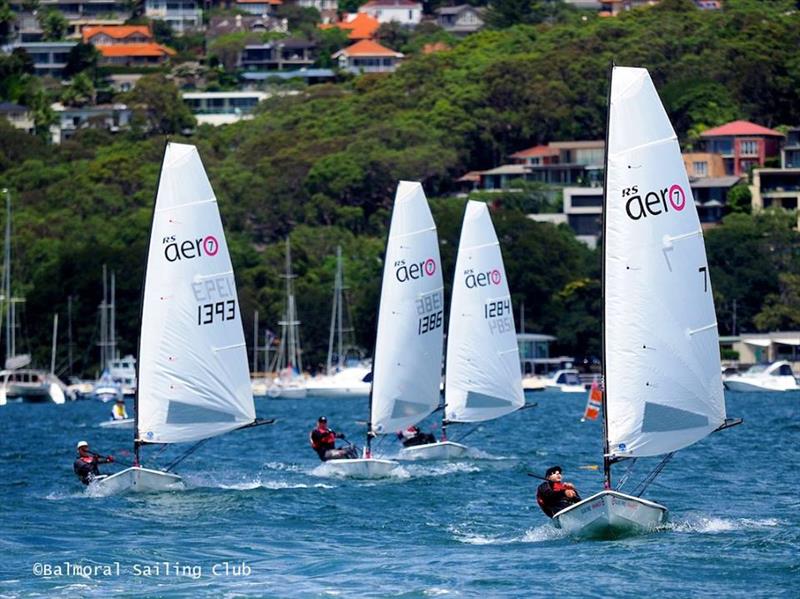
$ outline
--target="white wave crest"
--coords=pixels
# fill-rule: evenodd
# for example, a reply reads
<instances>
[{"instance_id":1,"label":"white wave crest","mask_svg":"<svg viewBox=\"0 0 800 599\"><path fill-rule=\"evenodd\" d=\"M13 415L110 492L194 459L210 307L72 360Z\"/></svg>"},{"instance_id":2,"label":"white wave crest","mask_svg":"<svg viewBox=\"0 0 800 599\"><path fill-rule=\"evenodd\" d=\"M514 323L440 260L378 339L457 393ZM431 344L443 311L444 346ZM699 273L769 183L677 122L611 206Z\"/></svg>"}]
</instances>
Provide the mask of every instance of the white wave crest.
<instances>
[{"instance_id":1,"label":"white wave crest","mask_svg":"<svg viewBox=\"0 0 800 599\"><path fill-rule=\"evenodd\" d=\"M714 534L741 530L771 528L781 526L781 521L774 518L755 519L749 518L737 518L731 519L716 517L697 516L681 521L674 521L668 524L667 528L677 532L688 533L696 532L699 533Z\"/></svg>"}]
</instances>

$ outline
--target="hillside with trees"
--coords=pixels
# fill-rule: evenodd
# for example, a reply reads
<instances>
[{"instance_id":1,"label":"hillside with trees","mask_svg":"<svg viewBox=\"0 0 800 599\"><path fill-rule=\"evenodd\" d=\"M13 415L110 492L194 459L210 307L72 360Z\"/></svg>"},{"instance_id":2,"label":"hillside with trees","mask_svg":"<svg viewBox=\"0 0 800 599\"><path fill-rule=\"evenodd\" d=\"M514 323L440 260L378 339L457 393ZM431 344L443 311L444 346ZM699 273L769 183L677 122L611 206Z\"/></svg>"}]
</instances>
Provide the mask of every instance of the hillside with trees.
<instances>
[{"instance_id":1,"label":"hillside with trees","mask_svg":"<svg viewBox=\"0 0 800 599\"><path fill-rule=\"evenodd\" d=\"M135 351L143 264L158 170L166 138L197 144L220 204L236 271L246 335L254 309L275 328L282 306L283 238L291 236L306 364L324 362L336 245L342 245L357 337L363 347L372 348L384 242L394 190L399 179L422 180L439 227L446 278L452 271L465 199L455 197L455 180L467 171L494 167L519 149L548 141L604 138L609 64L647 66L686 149L691 148L701 131L740 117L772 128L800 124L800 20L796 1L729 0L722 11L700 11L688 0L666 0L657 6L634 10L613 19L599 19L572 10L514 22L498 18L492 28L453 43L448 51L412 55L394 75L365 75L337 84L309 86L295 95L276 96L263 103L254 119L221 128L197 127L189 138L180 135L192 124L175 87L161 74L143 78L125 100L135 108L138 126L120 136L86 129L60 146L49 146L0 122L0 179L12 192L14 207L14 282L27 298L24 327L30 347L42 364L49 350L51 315L57 310L65 321L68 296L72 296L77 370L89 374L96 365L96 310L100 300L102 263L116 272L119 333L122 351ZM577 241L569 229L530 221L513 200L497 195L494 213L516 309L525 302L526 329L557 335L557 350L580 356L600 353L600 256ZM800 264L794 214L749 215L745 204L720 227L706 234L721 332L730 333L735 299L738 330L800 326ZM5 63L2 86L26 89L25 67Z\"/></svg>"}]
</instances>

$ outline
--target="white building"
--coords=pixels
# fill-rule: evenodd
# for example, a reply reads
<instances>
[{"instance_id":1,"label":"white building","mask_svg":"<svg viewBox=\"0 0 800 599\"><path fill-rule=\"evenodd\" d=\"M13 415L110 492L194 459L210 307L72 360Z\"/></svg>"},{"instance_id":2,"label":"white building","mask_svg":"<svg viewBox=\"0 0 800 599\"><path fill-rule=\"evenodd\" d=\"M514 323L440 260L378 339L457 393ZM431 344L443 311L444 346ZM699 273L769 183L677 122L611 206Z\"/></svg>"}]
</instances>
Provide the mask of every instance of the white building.
<instances>
[{"instance_id":1,"label":"white building","mask_svg":"<svg viewBox=\"0 0 800 599\"><path fill-rule=\"evenodd\" d=\"M359 12L370 14L372 16L382 23L396 22L404 25L413 27L420 23L422 16L422 3L410 0L371 0L359 8Z\"/></svg>"},{"instance_id":2,"label":"white building","mask_svg":"<svg viewBox=\"0 0 800 599\"><path fill-rule=\"evenodd\" d=\"M252 118L252 113L258 103L270 96L266 93L259 91L232 91L228 92L187 92L182 94L183 99L196 118L199 124L209 124L215 126L233 123L240 120Z\"/></svg>"},{"instance_id":3,"label":"white building","mask_svg":"<svg viewBox=\"0 0 800 599\"><path fill-rule=\"evenodd\" d=\"M145 16L151 19L156 19L164 21L168 23L173 31L180 34L191 30L200 29L202 25L202 10L200 4L195 0L145 0L144 4Z\"/></svg>"}]
</instances>

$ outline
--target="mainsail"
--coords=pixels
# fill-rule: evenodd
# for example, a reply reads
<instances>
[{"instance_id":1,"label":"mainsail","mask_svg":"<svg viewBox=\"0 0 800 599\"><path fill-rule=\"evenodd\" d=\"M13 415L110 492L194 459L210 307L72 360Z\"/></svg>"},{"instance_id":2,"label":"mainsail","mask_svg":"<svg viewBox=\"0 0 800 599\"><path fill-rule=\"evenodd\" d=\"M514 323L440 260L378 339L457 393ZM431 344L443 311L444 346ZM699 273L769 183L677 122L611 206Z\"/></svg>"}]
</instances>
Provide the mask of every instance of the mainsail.
<instances>
[{"instance_id":1,"label":"mainsail","mask_svg":"<svg viewBox=\"0 0 800 599\"><path fill-rule=\"evenodd\" d=\"M465 212L455 271L450 312L446 365L445 406L445 421L476 422L499 417L519 409L524 403L524 398L513 312L508 284L499 245L486 203L469 200Z\"/></svg>"},{"instance_id":2,"label":"mainsail","mask_svg":"<svg viewBox=\"0 0 800 599\"><path fill-rule=\"evenodd\" d=\"M386 252L378 323L371 398L371 430L378 435L400 430L418 422L431 413L438 406L443 348L443 284L437 232L421 183L401 181L397 189Z\"/></svg>"},{"instance_id":3,"label":"mainsail","mask_svg":"<svg viewBox=\"0 0 800 599\"><path fill-rule=\"evenodd\" d=\"M614 67L610 95L605 223L605 382L609 456L652 456L676 451L703 438L723 424L726 416L721 378L718 333L702 231L675 134L646 69Z\"/></svg>"},{"instance_id":4,"label":"mainsail","mask_svg":"<svg viewBox=\"0 0 800 599\"><path fill-rule=\"evenodd\" d=\"M137 440L150 443L170 443L194 441L221 434L254 422L255 416L243 330L234 276L216 200L196 148L190 145L168 143L164 157L153 218L147 265L142 313L137 413Z\"/></svg>"}]
</instances>

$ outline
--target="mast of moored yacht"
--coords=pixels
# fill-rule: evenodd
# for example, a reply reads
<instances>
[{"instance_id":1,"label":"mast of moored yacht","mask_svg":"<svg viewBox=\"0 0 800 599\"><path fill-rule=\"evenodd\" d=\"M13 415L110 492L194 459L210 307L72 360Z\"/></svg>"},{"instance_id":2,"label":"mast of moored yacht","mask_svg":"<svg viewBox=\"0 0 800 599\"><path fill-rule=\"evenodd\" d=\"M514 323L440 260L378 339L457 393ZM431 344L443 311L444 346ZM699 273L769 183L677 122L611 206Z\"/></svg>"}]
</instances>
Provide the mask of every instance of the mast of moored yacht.
<instances>
[{"instance_id":1,"label":"mast of moored yacht","mask_svg":"<svg viewBox=\"0 0 800 599\"><path fill-rule=\"evenodd\" d=\"M603 195L602 208L601 289L601 303L603 312L602 319L602 353L601 357L602 365L602 378L603 386L601 398L603 421L603 457L604 489L611 489L611 462L609 454L607 401L608 389L606 350L606 261L607 249L608 169L610 121L611 105L611 90L613 78L614 63L612 59L607 94L607 113L604 155Z\"/></svg>"}]
</instances>

